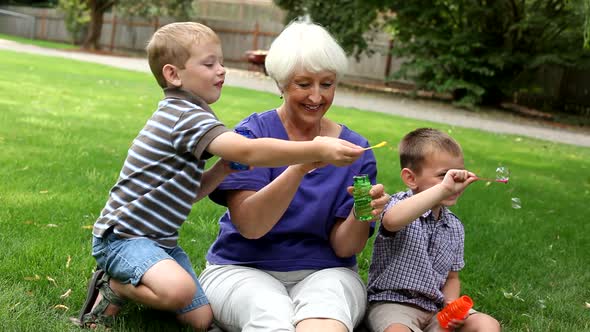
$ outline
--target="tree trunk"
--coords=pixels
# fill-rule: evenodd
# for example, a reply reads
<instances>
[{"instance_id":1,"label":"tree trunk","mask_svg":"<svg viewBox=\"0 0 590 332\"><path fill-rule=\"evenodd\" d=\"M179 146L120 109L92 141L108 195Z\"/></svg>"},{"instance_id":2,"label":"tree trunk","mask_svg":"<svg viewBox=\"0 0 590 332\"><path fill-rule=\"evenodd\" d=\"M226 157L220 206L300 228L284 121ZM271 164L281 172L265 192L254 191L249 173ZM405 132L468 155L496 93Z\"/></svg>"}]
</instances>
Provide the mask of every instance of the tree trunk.
<instances>
[{"instance_id":1,"label":"tree trunk","mask_svg":"<svg viewBox=\"0 0 590 332\"><path fill-rule=\"evenodd\" d=\"M100 50L100 40L102 29L103 21L103 17L104 13L112 7L115 1L109 0L88 0L88 7L90 10L91 19L87 34L83 44L83 49Z\"/></svg>"}]
</instances>

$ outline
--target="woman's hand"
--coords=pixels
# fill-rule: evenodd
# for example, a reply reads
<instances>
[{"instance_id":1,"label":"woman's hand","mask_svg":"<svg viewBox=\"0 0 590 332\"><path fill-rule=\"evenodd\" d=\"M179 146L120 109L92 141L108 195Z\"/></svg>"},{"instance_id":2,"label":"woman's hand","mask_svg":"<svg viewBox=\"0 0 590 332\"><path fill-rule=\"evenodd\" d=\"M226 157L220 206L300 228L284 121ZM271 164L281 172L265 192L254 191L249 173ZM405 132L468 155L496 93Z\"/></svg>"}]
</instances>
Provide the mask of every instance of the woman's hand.
<instances>
[{"instance_id":1,"label":"woman's hand","mask_svg":"<svg viewBox=\"0 0 590 332\"><path fill-rule=\"evenodd\" d=\"M371 204L372 210L371 214L376 218L380 216L391 197L391 196L387 194L384 190L384 186L381 184L377 184L372 186L369 192L372 199ZM347 190L352 196L353 187L349 186Z\"/></svg>"}]
</instances>

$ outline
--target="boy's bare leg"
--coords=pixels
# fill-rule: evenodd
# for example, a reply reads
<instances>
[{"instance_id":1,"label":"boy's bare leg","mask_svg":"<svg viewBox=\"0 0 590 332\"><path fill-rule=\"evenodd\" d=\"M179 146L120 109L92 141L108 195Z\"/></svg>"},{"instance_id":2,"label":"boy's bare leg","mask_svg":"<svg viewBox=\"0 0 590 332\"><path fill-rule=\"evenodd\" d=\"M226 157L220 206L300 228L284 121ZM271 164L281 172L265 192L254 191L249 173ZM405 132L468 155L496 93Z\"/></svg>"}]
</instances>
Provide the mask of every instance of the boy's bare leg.
<instances>
[{"instance_id":1,"label":"boy's bare leg","mask_svg":"<svg viewBox=\"0 0 590 332\"><path fill-rule=\"evenodd\" d=\"M482 313L476 313L471 315L466 319L464 325L458 331L465 332L497 332L502 331L499 322L494 318L486 314Z\"/></svg>"},{"instance_id":2,"label":"boy's bare leg","mask_svg":"<svg viewBox=\"0 0 590 332\"><path fill-rule=\"evenodd\" d=\"M169 311L175 311L187 306L191 303L197 289L195 283L190 274L185 271L177 262L171 259L167 259L159 262L154 265L146 272L137 287L130 284L123 284L112 278L109 284L114 293L124 299L128 299L155 309ZM110 303L104 314L108 316L115 315L119 312L120 308ZM93 307L97 305L103 297L99 294ZM89 326L92 328L96 326Z\"/></svg>"},{"instance_id":3,"label":"boy's bare leg","mask_svg":"<svg viewBox=\"0 0 590 332\"><path fill-rule=\"evenodd\" d=\"M130 284L122 284L111 278L111 287L115 293L122 297L158 310L175 311L187 306L191 303L197 289L195 283L190 274L185 271L177 262L171 259L166 259L157 263L147 270L137 287Z\"/></svg>"},{"instance_id":4,"label":"boy's bare leg","mask_svg":"<svg viewBox=\"0 0 590 332\"><path fill-rule=\"evenodd\" d=\"M213 314L212 310L209 304L199 307L194 310L187 312L183 314L177 315L177 319L182 323L190 326L196 331L207 331L212 322Z\"/></svg>"}]
</instances>

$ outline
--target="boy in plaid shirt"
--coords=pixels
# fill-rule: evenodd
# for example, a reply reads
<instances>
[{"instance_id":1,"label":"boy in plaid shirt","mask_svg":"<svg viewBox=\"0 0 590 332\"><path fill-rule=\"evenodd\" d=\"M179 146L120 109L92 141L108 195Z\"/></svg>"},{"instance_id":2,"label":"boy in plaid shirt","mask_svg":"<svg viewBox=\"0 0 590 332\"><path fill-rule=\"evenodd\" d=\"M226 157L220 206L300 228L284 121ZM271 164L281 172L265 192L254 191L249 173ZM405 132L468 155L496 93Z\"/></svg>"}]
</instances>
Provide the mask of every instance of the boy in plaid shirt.
<instances>
[{"instance_id":1,"label":"boy in plaid shirt","mask_svg":"<svg viewBox=\"0 0 590 332\"><path fill-rule=\"evenodd\" d=\"M368 282L368 298L370 305L367 315L367 322L370 329L375 332L414 331L443 331L436 318L437 311L460 296L460 284L458 272L464 267L464 230L461 221L446 207L454 205L467 186L478 179L475 174L464 169L463 155L459 144L449 136L435 129L421 128L411 132L404 137L399 146L401 177L409 190L393 195L383 212L381 224L375 241ZM463 320L452 320L450 330L491 332L500 331L500 324L491 316L471 310Z\"/></svg>"}]
</instances>

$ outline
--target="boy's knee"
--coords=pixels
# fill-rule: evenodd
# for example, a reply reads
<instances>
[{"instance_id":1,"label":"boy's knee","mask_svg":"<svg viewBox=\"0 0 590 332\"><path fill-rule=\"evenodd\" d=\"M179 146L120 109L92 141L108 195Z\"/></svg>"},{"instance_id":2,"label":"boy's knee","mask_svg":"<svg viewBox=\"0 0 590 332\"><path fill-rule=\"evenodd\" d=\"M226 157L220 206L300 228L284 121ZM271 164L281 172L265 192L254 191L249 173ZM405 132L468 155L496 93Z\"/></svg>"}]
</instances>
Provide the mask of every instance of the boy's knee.
<instances>
[{"instance_id":1,"label":"boy's knee","mask_svg":"<svg viewBox=\"0 0 590 332\"><path fill-rule=\"evenodd\" d=\"M186 307L191 304L197 290L195 283L191 281L190 283L185 283L177 285L171 285L165 290L159 293L159 301L161 301L162 305L172 311L179 310Z\"/></svg>"},{"instance_id":2,"label":"boy's knee","mask_svg":"<svg viewBox=\"0 0 590 332\"><path fill-rule=\"evenodd\" d=\"M178 318L181 323L191 326L194 330L199 331L206 331L211 325L213 321L213 313L209 303L186 313L178 315Z\"/></svg>"},{"instance_id":3,"label":"boy's knee","mask_svg":"<svg viewBox=\"0 0 590 332\"><path fill-rule=\"evenodd\" d=\"M484 331L488 331L492 332L501 331L501 327L499 322L494 318L490 316L486 315L485 325L484 329L481 330Z\"/></svg>"},{"instance_id":4,"label":"boy's knee","mask_svg":"<svg viewBox=\"0 0 590 332\"><path fill-rule=\"evenodd\" d=\"M470 331L494 332L501 331L501 327L499 322L496 319L489 315L481 313L477 313L470 316L466 323L464 327L467 327L463 330Z\"/></svg>"}]
</instances>

